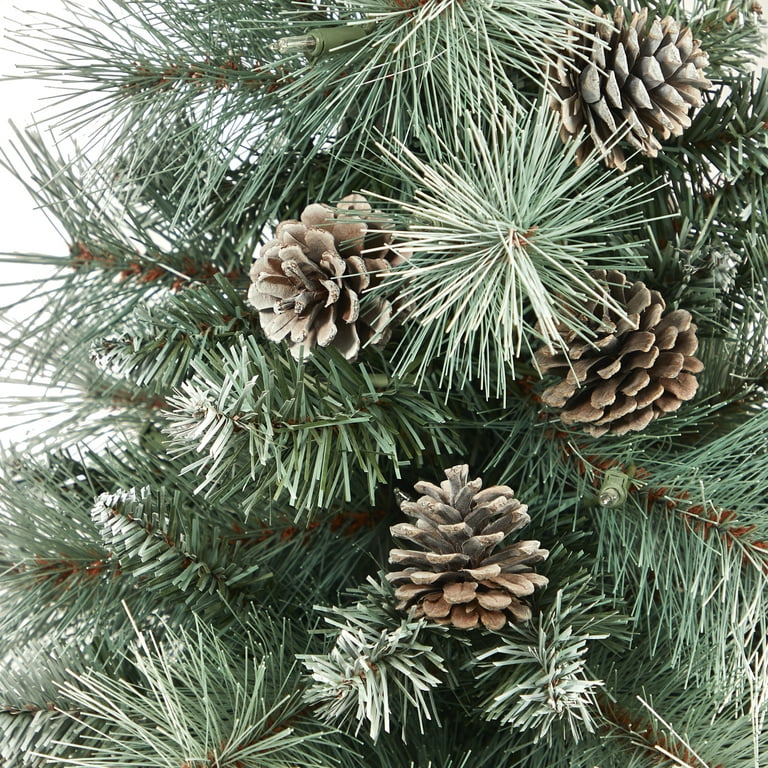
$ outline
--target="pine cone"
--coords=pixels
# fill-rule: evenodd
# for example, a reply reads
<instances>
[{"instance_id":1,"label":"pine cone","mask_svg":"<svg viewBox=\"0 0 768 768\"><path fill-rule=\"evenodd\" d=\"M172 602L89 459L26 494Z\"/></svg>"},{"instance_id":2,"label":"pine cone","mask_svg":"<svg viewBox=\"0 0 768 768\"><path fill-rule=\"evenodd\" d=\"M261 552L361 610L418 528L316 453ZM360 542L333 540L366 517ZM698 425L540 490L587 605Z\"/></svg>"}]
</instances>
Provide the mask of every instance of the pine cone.
<instances>
[{"instance_id":1,"label":"pine cone","mask_svg":"<svg viewBox=\"0 0 768 768\"><path fill-rule=\"evenodd\" d=\"M569 31L571 42L557 62L550 67L548 80L553 91L551 106L560 113L562 122L560 134L563 141L579 136L586 124L588 132L577 149L576 160L580 164L595 147L602 153L607 165L625 170L625 155L615 143L622 138L645 155L655 157L661 147L659 140L679 135L692 123L688 115L691 108L702 105L701 91L712 85L702 72L709 61L688 27L682 27L671 17L655 18L648 29L647 8L633 15L627 27L622 7L615 9L613 23L596 7L593 12L603 21L583 24L581 33Z\"/></svg>"},{"instance_id":2,"label":"pine cone","mask_svg":"<svg viewBox=\"0 0 768 768\"><path fill-rule=\"evenodd\" d=\"M301 221L287 220L277 226L274 239L265 244L250 270L251 284L248 295L248 302L258 310L261 327L270 340L278 342L287 338L293 356L308 355L315 345L336 347L348 359L355 359L362 344L373 339L373 343L382 344L388 339L387 325L392 313L391 303L381 298L374 298L363 313L359 309L360 294L380 283L388 271L404 261L403 255L392 248L392 233L382 228L383 222L362 195L349 195L339 203L338 211L321 204L310 205L301 213Z\"/></svg>"},{"instance_id":3,"label":"pine cone","mask_svg":"<svg viewBox=\"0 0 768 768\"><path fill-rule=\"evenodd\" d=\"M703 364L693 356L697 348L696 328L686 310L675 310L662 317L666 305L660 293L648 289L642 281L629 285L621 272L600 270L592 273L598 280L607 281L608 292L617 305L625 309L627 320L622 319L605 301L598 309L597 301L589 302L581 319L595 331L595 337L586 342L571 330L561 333L568 352L543 347L536 351L535 357L542 374L553 373L564 377L562 382L545 390L541 398L546 405L561 409L560 418L566 424L582 424L588 433L597 437L609 432L619 435L643 429L659 415L677 410L683 402L692 399L699 386L695 374L703 370Z\"/></svg>"},{"instance_id":4,"label":"pine cone","mask_svg":"<svg viewBox=\"0 0 768 768\"><path fill-rule=\"evenodd\" d=\"M468 482L468 465L459 465L446 470L447 481L438 486L422 481L415 485L416 491L424 494L416 502L404 501L400 507L416 524L402 523L391 527L392 536L410 541L425 551L391 549L389 562L406 568L386 575L397 587L395 594L400 601L399 610L416 606L415 616L425 616L441 624L451 624L459 628L472 628L481 623L488 629L497 630L504 626L508 618L521 623L531 617L531 609L523 599L548 582L547 578L533 572L529 566L547 559L548 551L539 548L539 541L520 541L493 553L494 549L511 533L525 526L530 520L526 507L515 498L512 489L506 486L493 486L481 491L482 482L479 478Z\"/></svg>"}]
</instances>

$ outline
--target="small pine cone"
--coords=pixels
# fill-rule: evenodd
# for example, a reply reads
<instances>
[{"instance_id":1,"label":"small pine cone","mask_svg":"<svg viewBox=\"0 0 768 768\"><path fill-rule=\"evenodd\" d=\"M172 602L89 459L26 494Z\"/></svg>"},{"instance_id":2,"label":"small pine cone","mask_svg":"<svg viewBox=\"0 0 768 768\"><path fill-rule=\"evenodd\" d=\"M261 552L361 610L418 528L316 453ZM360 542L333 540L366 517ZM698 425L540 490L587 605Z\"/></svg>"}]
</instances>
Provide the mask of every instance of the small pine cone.
<instances>
[{"instance_id":1,"label":"small pine cone","mask_svg":"<svg viewBox=\"0 0 768 768\"><path fill-rule=\"evenodd\" d=\"M689 311L679 309L662 316L666 306L662 296L639 281L629 286L624 275L616 271L599 270L591 274L607 284L607 290L616 305L625 309L627 320L623 319L604 301L599 308L597 301L589 302L581 319L595 331L595 337L586 342L572 330L563 331L562 336L568 352L543 347L536 351L535 357L542 374L553 373L564 377L560 383L545 390L541 398L546 405L561 409L560 418L565 424L582 424L585 431L597 438L609 432L619 435L641 430L660 415L674 411L695 395L698 385L695 375L703 370L703 365L694 355L699 345Z\"/></svg>"},{"instance_id":2,"label":"small pine cone","mask_svg":"<svg viewBox=\"0 0 768 768\"><path fill-rule=\"evenodd\" d=\"M476 627L479 623L491 630L502 629L508 618L519 623L532 617L531 610L524 599L533 593L535 588L546 585L549 579L533 572L529 566L547 559L548 551L539 548L539 541L519 541L505 548L493 551L509 534L520 529L530 521L526 507L515 498L512 489L506 486L494 486L483 490L480 478L468 482L468 465L459 465L445 471L447 479L438 486L422 481L415 485L416 491L423 494L416 502L403 501L400 508L416 523L401 523L390 528L392 536L412 542L421 549L391 549L389 562L404 569L387 575L387 579L397 586L395 594L400 601L397 608L404 610L415 606L415 615L464 629Z\"/></svg>"},{"instance_id":3,"label":"small pine cone","mask_svg":"<svg viewBox=\"0 0 768 768\"><path fill-rule=\"evenodd\" d=\"M293 356L308 355L315 345L336 347L347 359L355 359L362 344L371 340L379 345L385 343L388 336L387 325L392 313L391 303L381 298L374 299L363 313L358 306L361 294L382 281L389 270L404 261L404 255L392 248L392 233L383 228L384 223L362 195L349 195L339 203L338 211L321 204L312 204L303 210L300 221L288 220L277 225L274 239L265 244L250 270L251 284L248 295L248 302L258 310L261 327L269 339L276 342L287 339Z\"/></svg>"},{"instance_id":4,"label":"small pine cone","mask_svg":"<svg viewBox=\"0 0 768 768\"><path fill-rule=\"evenodd\" d=\"M548 80L553 93L551 105L562 116L560 134L563 141L578 137L586 125L587 132L577 150L576 159L579 165L595 147L601 152L607 165L624 170L626 166L624 154L616 144L621 138L645 155L655 157L661 147L660 140L679 135L690 125L689 110L702 104L701 92L712 85L702 72L709 61L688 27L682 27L671 17L655 18L648 29L647 9L633 14L628 26L621 6L615 10L613 22L596 7L593 13L603 19L594 23L584 22L580 32L569 31L571 41L560 58L550 66Z\"/></svg>"}]
</instances>

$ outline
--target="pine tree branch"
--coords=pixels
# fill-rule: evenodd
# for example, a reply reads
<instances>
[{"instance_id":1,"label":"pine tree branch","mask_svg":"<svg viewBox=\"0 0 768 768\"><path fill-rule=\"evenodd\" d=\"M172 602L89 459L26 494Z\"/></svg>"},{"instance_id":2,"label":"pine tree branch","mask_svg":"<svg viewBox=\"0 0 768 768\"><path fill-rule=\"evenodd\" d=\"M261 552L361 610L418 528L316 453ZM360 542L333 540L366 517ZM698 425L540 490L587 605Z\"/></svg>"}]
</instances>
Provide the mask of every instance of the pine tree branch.
<instances>
[{"instance_id":1,"label":"pine tree branch","mask_svg":"<svg viewBox=\"0 0 768 768\"><path fill-rule=\"evenodd\" d=\"M210 285L196 285L175 295L168 295L154 306L137 308L133 323L142 334L125 334L118 338L105 338L93 346L92 353L99 365L117 377L130 379L132 383L150 391L166 394L183 382L190 372L190 361L217 343L225 343L244 331L256 334L255 319L244 303L244 298L227 278L217 274Z\"/></svg>"},{"instance_id":2,"label":"pine tree branch","mask_svg":"<svg viewBox=\"0 0 768 768\"><path fill-rule=\"evenodd\" d=\"M761 174L768 165L768 132L765 127L768 116L768 74L764 71L760 73L743 73L725 78L716 89L706 95L704 106L697 111L691 125L679 139L669 144L663 159L669 163L679 162L685 170L699 194L712 192L726 184L733 184L743 172Z\"/></svg>"},{"instance_id":3,"label":"pine tree branch","mask_svg":"<svg viewBox=\"0 0 768 768\"><path fill-rule=\"evenodd\" d=\"M1 633L8 647L47 635L55 636L65 643L79 635L84 641L100 633L116 619L109 614L109 608L130 594L130 587L117 577L117 572L88 521L86 511L90 503L87 485L75 483L63 467L34 461L28 456L16 464L14 474L5 472L0 489L3 501L0 511L0 550L2 554L2 571L0 587L3 597L3 609L0 615Z\"/></svg>"},{"instance_id":4,"label":"pine tree branch","mask_svg":"<svg viewBox=\"0 0 768 768\"><path fill-rule=\"evenodd\" d=\"M100 495L92 511L91 516L104 541L105 546L120 563L121 572L129 574L145 588L164 594L176 592L202 616L235 615L242 602L258 598L260 583L271 575L263 572L257 550L251 549L248 553L250 563L241 565L242 555L236 551L230 551L230 543L217 529L207 530L183 514L179 495L169 497L162 488L154 492L149 488L143 488L138 493L134 490Z\"/></svg>"},{"instance_id":5,"label":"pine tree branch","mask_svg":"<svg viewBox=\"0 0 768 768\"><path fill-rule=\"evenodd\" d=\"M305 364L275 353L277 348L261 344L252 336L228 348L222 346L193 363L195 375L183 383L181 391L169 399L168 428L172 455L185 456L193 452L203 455L186 468L205 475L200 486L218 498L247 487L252 488L248 508L261 499L285 492L298 514L305 510L327 508L335 498L350 499L353 487L367 487L369 499L373 501L376 484L397 475L402 459L417 460L428 450L438 454L458 446L448 424L450 417L448 407L438 401L438 394L426 388L420 392L394 378L380 388L365 367L351 365L338 354L316 354Z\"/></svg>"},{"instance_id":6,"label":"pine tree branch","mask_svg":"<svg viewBox=\"0 0 768 768\"><path fill-rule=\"evenodd\" d=\"M559 327L589 334L576 306L603 292L591 270L599 268L624 270L641 265L637 228L642 219L641 208L650 191L633 185L627 176L605 174L594 156L574 171L574 146L564 149L553 128L553 116L547 105L538 102L525 114L522 110L513 117L498 111L485 125L466 115L465 132L432 137L425 160L393 141L385 150L387 159L419 185L413 201L399 202L409 221L407 230L398 233L402 246L414 252L409 261L385 280L379 291L398 296L406 334L397 352L399 375L414 369L420 378L435 364L449 389L476 379L486 396L505 397L508 377L515 377L521 355L524 359L540 344L562 344Z\"/></svg>"},{"instance_id":7,"label":"pine tree branch","mask_svg":"<svg viewBox=\"0 0 768 768\"><path fill-rule=\"evenodd\" d=\"M390 733L393 719L399 720L403 737L406 731L409 713L413 711L423 733L423 721L437 719L432 693L441 682L440 673L445 673L443 658L422 638L425 621L393 616L391 589L369 578L369 585L363 589L363 601L343 608L321 609L337 639L328 653L299 656L314 681L305 694L306 701L313 706L322 720L332 723L345 722L356 735L367 720L370 739L375 743L382 732Z\"/></svg>"},{"instance_id":8,"label":"pine tree branch","mask_svg":"<svg viewBox=\"0 0 768 768\"><path fill-rule=\"evenodd\" d=\"M605 731L621 740L630 753L641 751L651 764L663 768L723 768L703 761L683 739L676 734L672 737L659 732L654 722L644 720L636 713L631 713L605 698L601 698L600 710Z\"/></svg>"},{"instance_id":9,"label":"pine tree branch","mask_svg":"<svg viewBox=\"0 0 768 768\"><path fill-rule=\"evenodd\" d=\"M745 695L745 679L741 677L743 647L765 634L765 575L761 568L742 567L742 552L722 538L691 534L690 523L671 512L664 512L656 505L652 515L638 516L638 510L615 510L594 516L599 540L596 556L615 581L615 592L626 596L629 613L635 617L639 629L645 631L654 651L664 647L664 655L696 680L710 677L711 685L737 696ZM659 559L659 552L668 553Z\"/></svg>"},{"instance_id":10,"label":"pine tree branch","mask_svg":"<svg viewBox=\"0 0 768 768\"><path fill-rule=\"evenodd\" d=\"M593 641L610 640L609 644L621 648L630 639L626 618L611 610L612 598L595 593L591 577L584 571L577 571L558 581L566 585L553 596L544 596L548 605L543 606L536 621L521 626L511 625L494 646L477 655L478 681L488 692L483 702L484 717L521 732L532 732L534 742L552 744L556 734L578 743L587 733L594 732L598 692L604 685L602 680L590 679L594 665ZM567 567L572 568L579 558L570 557ZM549 564L557 566L555 552Z\"/></svg>"},{"instance_id":11,"label":"pine tree branch","mask_svg":"<svg viewBox=\"0 0 768 768\"><path fill-rule=\"evenodd\" d=\"M50 764L45 758L31 754L30 746L34 744L38 751L43 750L58 754L57 743L76 740L88 727L88 723L74 703L59 693L56 682L66 678L70 669L84 671L89 668L103 669L104 665L97 655L65 650L56 642L17 649L12 660L0 659L0 758L8 768L38 768Z\"/></svg>"},{"instance_id":12,"label":"pine tree branch","mask_svg":"<svg viewBox=\"0 0 768 768\"><path fill-rule=\"evenodd\" d=\"M135 683L96 672L73 675L62 686L62 692L81 707L82 714L88 718L88 729L76 741L64 743L69 757L59 760L67 765L123 768L150 764L169 768L180 765L240 765L246 768L269 768L291 764L304 767L324 765L324 750L330 732L310 721L295 689L290 689L296 678L291 658L279 649L287 640L287 631L274 627L264 635L269 637L269 646L254 634L244 634L239 652L234 652L222 637L198 622L185 631L168 634L164 644L157 643L150 635L139 634L131 659L141 682Z\"/></svg>"},{"instance_id":13,"label":"pine tree branch","mask_svg":"<svg viewBox=\"0 0 768 768\"><path fill-rule=\"evenodd\" d=\"M702 45L709 58L709 71L716 77L724 73L736 70L744 71L751 68L764 52L764 38L765 24L761 5L755 0L719 0L713 3L706 0L696 0L690 10L689 22L696 38L702 40Z\"/></svg>"}]
</instances>

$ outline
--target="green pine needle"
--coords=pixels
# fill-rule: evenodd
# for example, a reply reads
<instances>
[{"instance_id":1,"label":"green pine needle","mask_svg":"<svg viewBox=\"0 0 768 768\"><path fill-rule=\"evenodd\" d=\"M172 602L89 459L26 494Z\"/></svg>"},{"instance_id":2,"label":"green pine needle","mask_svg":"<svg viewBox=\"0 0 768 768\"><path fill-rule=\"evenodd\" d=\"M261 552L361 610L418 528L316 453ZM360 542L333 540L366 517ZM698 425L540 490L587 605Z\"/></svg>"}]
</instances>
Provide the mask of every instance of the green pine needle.
<instances>
[{"instance_id":1,"label":"green pine needle","mask_svg":"<svg viewBox=\"0 0 768 768\"><path fill-rule=\"evenodd\" d=\"M140 632L131 655L137 682L96 671L73 675L62 687L62 693L77 704L90 724L77 743L66 744L68 756L56 756L60 764L80 767L121 768L154 766L165 768L200 764L241 765L245 768L278 768L287 764L306 768L325 765L323 745L330 732L307 718L295 687L296 678L292 661L279 650L284 640L274 630L266 646L253 634L242 634L242 647L235 652L214 630L197 621L187 629L169 633L161 644L148 634Z\"/></svg>"},{"instance_id":2,"label":"green pine needle","mask_svg":"<svg viewBox=\"0 0 768 768\"><path fill-rule=\"evenodd\" d=\"M418 188L413 202L399 202L408 219L408 229L399 233L403 250L412 249L410 261L386 280L381 290L396 295L404 307L400 318L407 330L397 355L399 374L414 368L422 378L433 362L450 388L476 379L487 395L506 396L508 376L515 376L519 356L542 344L561 345L560 326L589 334L576 309L588 298L602 296L603 289L590 272L597 268L629 270L641 265L639 236L630 244L628 234L641 225L646 192L632 185L629 177L606 172L595 156L576 169L573 146L564 149L554 129L554 116L541 104L526 115L500 115L483 129L465 114L464 133L432 138L440 152L424 161L404 146L392 145L385 151L390 161L412 177ZM625 243L617 243L614 238L624 236Z\"/></svg>"},{"instance_id":3,"label":"green pine needle","mask_svg":"<svg viewBox=\"0 0 768 768\"><path fill-rule=\"evenodd\" d=\"M328 653L300 656L314 681L305 694L307 701L314 706L322 719L331 723L346 722L355 735L367 721L370 738L376 743L382 733L391 733L393 721L400 723L401 735L405 738L409 711L415 711L422 733L424 721L438 718L432 694L446 672L443 660L423 636L426 622L408 617L393 617L380 602L392 598L387 589L370 580L366 592L367 601L343 608L324 609L326 623L338 631L333 648Z\"/></svg>"},{"instance_id":4,"label":"green pine needle","mask_svg":"<svg viewBox=\"0 0 768 768\"><path fill-rule=\"evenodd\" d=\"M355 484L362 482L372 503L377 485L398 477L402 461L418 462L426 452L437 454L459 447L450 423L450 408L440 402L440 394L425 387L422 392L393 378L383 386L375 383L366 367L349 363L333 351L317 350L307 363L297 362L278 345L262 344L252 335L227 348L222 346L193 362L194 375L185 381L175 395L169 398L168 427L171 454L180 456L199 455L186 469L204 475L199 487L218 499L246 489L252 491L245 508L285 492L298 517L306 510L323 510L340 499L350 501Z\"/></svg>"}]
</instances>

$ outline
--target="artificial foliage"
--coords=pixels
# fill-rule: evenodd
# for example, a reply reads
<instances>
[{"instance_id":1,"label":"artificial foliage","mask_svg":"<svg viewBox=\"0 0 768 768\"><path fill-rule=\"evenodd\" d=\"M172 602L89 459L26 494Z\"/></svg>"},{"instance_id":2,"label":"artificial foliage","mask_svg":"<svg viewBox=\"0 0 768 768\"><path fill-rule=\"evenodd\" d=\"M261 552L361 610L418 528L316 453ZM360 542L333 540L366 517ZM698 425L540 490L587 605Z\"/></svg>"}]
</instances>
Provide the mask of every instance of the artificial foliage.
<instances>
[{"instance_id":1,"label":"artificial foliage","mask_svg":"<svg viewBox=\"0 0 768 768\"><path fill-rule=\"evenodd\" d=\"M24 442L3 443L0 479L0 764L9 768L363 768L758 768L768 763L768 195L768 75L760 64L765 30L760 7L751 0L600 1L452 0L66 0L61 16L28 11L9 25L25 76L56 82L62 97L1 156L62 233L56 254L3 254L3 261L49 267L3 315L3 380L30 388L2 405L28 422Z\"/></svg>"}]
</instances>

